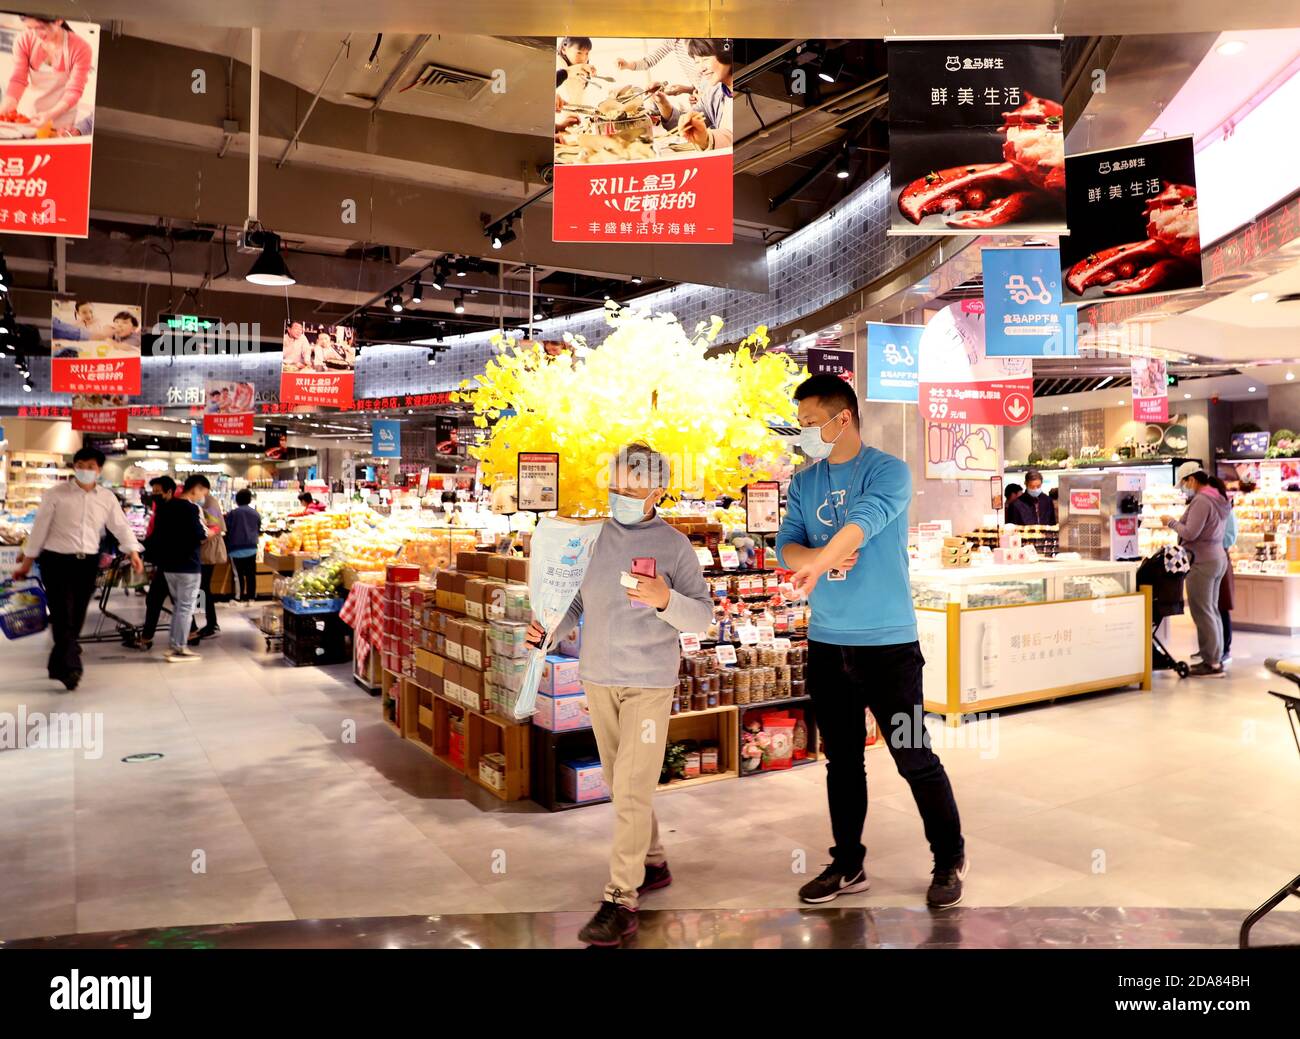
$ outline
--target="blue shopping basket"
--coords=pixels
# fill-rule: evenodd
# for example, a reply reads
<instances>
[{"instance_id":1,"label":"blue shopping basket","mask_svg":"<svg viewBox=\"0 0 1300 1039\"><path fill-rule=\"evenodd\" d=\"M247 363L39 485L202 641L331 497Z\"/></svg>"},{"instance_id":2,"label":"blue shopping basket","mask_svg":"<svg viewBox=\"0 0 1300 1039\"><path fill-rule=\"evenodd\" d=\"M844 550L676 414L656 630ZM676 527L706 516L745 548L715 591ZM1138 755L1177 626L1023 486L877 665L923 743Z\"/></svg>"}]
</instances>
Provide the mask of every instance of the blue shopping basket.
<instances>
[{"instance_id":1,"label":"blue shopping basket","mask_svg":"<svg viewBox=\"0 0 1300 1039\"><path fill-rule=\"evenodd\" d=\"M0 630L7 639L17 639L44 631L48 625L48 605L42 582L37 578L0 581Z\"/></svg>"}]
</instances>

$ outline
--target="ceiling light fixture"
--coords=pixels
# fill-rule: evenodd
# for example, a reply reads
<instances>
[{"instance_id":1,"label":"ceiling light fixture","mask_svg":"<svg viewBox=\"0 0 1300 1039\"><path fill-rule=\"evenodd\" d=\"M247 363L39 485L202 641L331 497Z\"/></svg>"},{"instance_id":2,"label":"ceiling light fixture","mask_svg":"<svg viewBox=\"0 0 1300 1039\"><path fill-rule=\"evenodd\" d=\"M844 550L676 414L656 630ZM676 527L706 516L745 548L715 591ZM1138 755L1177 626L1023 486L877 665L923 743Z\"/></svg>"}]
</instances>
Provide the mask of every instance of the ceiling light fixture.
<instances>
[{"instance_id":1,"label":"ceiling light fixture","mask_svg":"<svg viewBox=\"0 0 1300 1039\"><path fill-rule=\"evenodd\" d=\"M1255 293L1250 297L1252 303L1258 303L1266 301L1270 298L1270 293L1266 291L1260 291Z\"/></svg>"},{"instance_id":2,"label":"ceiling light fixture","mask_svg":"<svg viewBox=\"0 0 1300 1039\"><path fill-rule=\"evenodd\" d=\"M261 245L262 251L245 276L246 281L263 286L282 287L295 284L295 280L289 270L281 252L281 241L278 235L266 230L253 230L246 235L245 242L255 247Z\"/></svg>"},{"instance_id":3,"label":"ceiling light fixture","mask_svg":"<svg viewBox=\"0 0 1300 1039\"><path fill-rule=\"evenodd\" d=\"M1253 386L1249 386L1251 387L1248 387L1248 392L1253 393L1257 392L1257 387Z\"/></svg>"},{"instance_id":4,"label":"ceiling light fixture","mask_svg":"<svg viewBox=\"0 0 1300 1039\"><path fill-rule=\"evenodd\" d=\"M846 148L842 149L840 154L837 158L835 167L837 179L846 180L851 176L851 159L846 146Z\"/></svg>"},{"instance_id":5,"label":"ceiling light fixture","mask_svg":"<svg viewBox=\"0 0 1300 1039\"><path fill-rule=\"evenodd\" d=\"M493 249L498 251L505 245L515 241L517 237L513 224L513 217L507 217L488 227L486 231Z\"/></svg>"},{"instance_id":6,"label":"ceiling light fixture","mask_svg":"<svg viewBox=\"0 0 1300 1039\"><path fill-rule=\"evenodd\" d=\"M390 310L395 313L400 313L403 309L402 297L399 291L395 290L390 292L387 298L387 304Z\"/></svg>"},{"instance_id":7,"label":"ceiling light fixture","mask_svg":"<svg viewBox=\"0 0 1300 1039\"><path fill-rule=\"evenodd\" d=\"M633 285L639 285L643 283L643 278L639 275L633 275L630 280Z\"/></svg>"},{"instance_id":8,"label":"ceiling light fixture","mask_svg":"<svg viewBox=\"0 0 1300 1039\"><path fill-rule=\"evenodd\" d=\"M1227 40L1218 46L1216 49L1219 54L1226 57L1231 57L1241 53L1246 49L1247 45L1245 41L1241 40Z\"/></svg>"},{"instance_id":9,"label":"ceiling light fixture","mask_svg":"<svg viewBox=\"0 0 1300 1039\"><path fill-rule=\"evenodd\" d=\"M468 263L465 257L459 255L454 262L454 272L457 277L465 277L468 272Z\"/></svg>"},{"instance_id":10,"label":"ceiling light fixture","mask_svg":"<svg viewBox=\"0 0 1300 1039\"><path fill-rule=\"evenodd\" d=\"M821 64L818 74L819 78L828 83L835 83L844 70L845 62L843 55L839 49L826 55Z\"/></svg>"},{"instance_id":11,"label":"ceiling light fixture","mask_svg":"<svg viewBox=\"0 0 1300 1039\"><path fill-rule=\"evenodd\" d=\"M410 296L410 303L413 305L420 305L423 301L423 288L419 277L413 280Z\"/></svg>"},{"instance_id":12,"label":"ceiling light fixture","mask_svg":"<svg viewBox=\"0 0 1300 1039\"><path fill-rule=\"evenodd\" d=\"M427 364L430 366L435 366L437 362L437 353L436 349L430 349L427 358Z\"/></svg>"},{"instance_id":13,"label":"ceiling light fixture","mask_svg":"<svg viewBox=\"0 0 1300 1039\"><path fill-rule=\"evenodd\" d=\"M1295 375L1293 371L1287 371L1285 377L1287 381L1292 381L1295 379Z\"/></svg>"},{"instance_id":14,"label":"ceiling light fixture","mask_svg":"<svg viewBox=\"0 0 1300 1039\"><path fill-rule=\"evenodd\" d=\"M454 312L457 314L464 314L465 310L464 297L459 295L455 298L454 305Z\"/></svg>"}]
</instances>

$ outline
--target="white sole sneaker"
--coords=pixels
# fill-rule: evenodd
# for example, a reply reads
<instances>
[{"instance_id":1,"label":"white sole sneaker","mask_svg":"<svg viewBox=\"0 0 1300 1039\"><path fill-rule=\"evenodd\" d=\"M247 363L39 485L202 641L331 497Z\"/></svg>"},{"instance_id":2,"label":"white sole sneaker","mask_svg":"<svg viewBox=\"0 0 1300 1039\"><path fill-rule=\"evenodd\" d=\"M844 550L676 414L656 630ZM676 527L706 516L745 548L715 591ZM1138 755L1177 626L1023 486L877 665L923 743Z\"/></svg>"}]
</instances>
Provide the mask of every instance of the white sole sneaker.
<instances>
[{"instance_id":1,"label":"white sole sneaker","mask_svg":"<svg viewBox=\"0 0 1300 1039\"><path fill-rule=\"evenodd\" d=\"M831 901L843 895L853 894L868 891L871 883L864 873L862 880L845 886L830 894L815 898L800 896L800 901L807 904L823 904Z\"/></svg>"},{"instance_id":2,"label":"white sole sneaker","mask_svg":"<svg viewBox=\"0 0 1300 1039\"><path fill-rule=\"evenodd\" d=\"M169 653L164 658L165 661L170 663L191 662L196 662L201 659L200 655L192 653L180 654Z\"/></svg>"}]
</instances>

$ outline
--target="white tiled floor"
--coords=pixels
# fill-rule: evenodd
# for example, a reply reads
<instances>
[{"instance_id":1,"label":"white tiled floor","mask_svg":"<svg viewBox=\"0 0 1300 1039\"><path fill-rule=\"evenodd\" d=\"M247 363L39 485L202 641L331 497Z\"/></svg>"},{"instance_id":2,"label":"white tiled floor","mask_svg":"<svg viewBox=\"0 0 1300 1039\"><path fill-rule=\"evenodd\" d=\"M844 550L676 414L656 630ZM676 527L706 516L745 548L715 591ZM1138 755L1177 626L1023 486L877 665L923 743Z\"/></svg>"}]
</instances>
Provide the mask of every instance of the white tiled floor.
<instances>
[{"instance_id":1,"label":"white tiled floor","mask_svg":"<svg viewBox=\"0 0 1300 1039\"><path fill-rule=\"evenodd\" d=\"M196 923L399 914L589 909L601 890L612 809L607 805L552 815L529 802L505 806L397 738L380 722L378 702L352 684L347 667L292 669L264 649L245 609L222 606L223 634L203 646L199 665L169 665L110 643L89 647L83 686L69 695L43 678L44 636L4 645L0 657L0 711L102 711L107 736L102 757L44 749L0 751L0 938ZM997 754L983 757L978 747L941 749L961 807L972 864L967 905L1251 907L1300 870L1300 760L1261 660L1288 650L1287 639L1239 633L1228 680L1179 682L1168 673L1157 675L1155 691L1104 694L1004 714L997 722ZM657 801L676 882L646 903L661 908L795 906L801 858L816 872L829 842L820 765L782 774L676 792ZM867 838L873 889L849 904L913 906L922 901L929 868L927 848L907 789L883 750L867 756L872 796ZM120 758L142 750L165 753L161 761L125 765ZM1175 628L1176 652L1191 652L1190 626ZM356 721L356 743L340 742L348 720Z\"/></svg>"}]
</instances>

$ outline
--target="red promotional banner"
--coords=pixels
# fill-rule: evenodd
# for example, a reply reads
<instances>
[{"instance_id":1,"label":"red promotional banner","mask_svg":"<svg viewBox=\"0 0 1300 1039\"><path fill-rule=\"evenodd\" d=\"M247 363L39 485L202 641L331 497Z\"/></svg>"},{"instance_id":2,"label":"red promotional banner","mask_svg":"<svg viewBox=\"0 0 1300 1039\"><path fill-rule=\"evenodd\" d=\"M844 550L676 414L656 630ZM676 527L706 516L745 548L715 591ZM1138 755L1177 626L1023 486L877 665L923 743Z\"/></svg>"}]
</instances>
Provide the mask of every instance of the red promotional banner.
<instances>
[{"instance_id":1,"label":"red promotional banner","mask_svg":"<svg viewBox=\"0 0 1300 1039\"><path fill-rule=\"evenodd\" d=\"M730 244L733 239L732 83L733 53L730 41L719 39L626 39L563 37L557 40L556 61L553 240L575 242L647 242L693 244Z\"/></svg>"},{"instance_id":2,"label":"red promotional banner","mask_svg":"<svg viewBox=\"0 0 1300 1039\"><path fill-rule=\"evenodd\" d=\"M141 339L140 308L136 306L56 298L51 303L51 353L52 391L57 393L137 396L141 391Z\"/></svg>"},{"instance_id":3,"label":"red promotional banner","mask_svg":"<svg viewBox=\"0 0 1300 1039\"><path fill-rule=\"evenodd\" d=\"M251 436L253 432L253 413L244 413L242 414L204 414L204 432L210 436Z\"/></svg>"},{"instance_id":4,"label":"red promotional banner","mask_svg":"<svg viewBox=\"0 0 1300 1039\"><path fill-rule=\"evenodd\" d=\"M100 27L92 23L0 13L0 35L7 45L0 53L0 81L7 85L0 109L0 233L87 237Z\"/></svg>"},{"instance_id":5,"label":"red promotional banner","mask_svg":"<svg viewBox=\"0 0 1300 1039\"><path fill-rule=\"evenodd\" d=\"M354 373L356 358L353 330L348 327L304 323L300 321L286 321L285 327L280 394L280 404L318 406L349 409L353 406Z\"/></svg>"},{"instance_id":6,"label":"red promotional banner","mask_svg":"<svg viewBox=\"0 0 1300 1039\"><path fill-rule=\"evenodd\" d=\"M128 412L126 407L108 408L85 408L73 407L71 413L73 431L103 433L122 433L128 431Z\"/></svg>"},{"instance_id":7,"label":"red promotional banner","mask_svg":"<svg viewBox=\"0 0 1300 1039\"><path fill-rule=\"evenodd\" d=\"M253 431L253 415L256 387L253 382L237 382L221 380L206 380L204 391L204 432L209 435L251 436Z\"/></svg>"},{"instance_id":8,"label":"red promotional banner","mask_svg":"<svg viewBox=\"0 0 1300 1039\"><path fill-rule=\"evenodd\" d=\"M1134 419L1143 422L1167 422L1169 418L1168 401L1168 380L1167 361L1159 358L1133 358L1131 362Z\"/></svg>"},{"instance_id":9,"label":"red promotional banner","mask_svg":"<svg viewBox=\"0 0 1300 1039\"><path fill-rule=\"evenodd\" d=\"M1033 412L1033 384L1031 363L1028 358L990 357L985 355L983 302L979 300L964 300L950 305L940 312L926 325L920 343L918 400L923 418L933 422L955 424L1022 425L1031 419Z\"/></svg>"}]
</instances>

